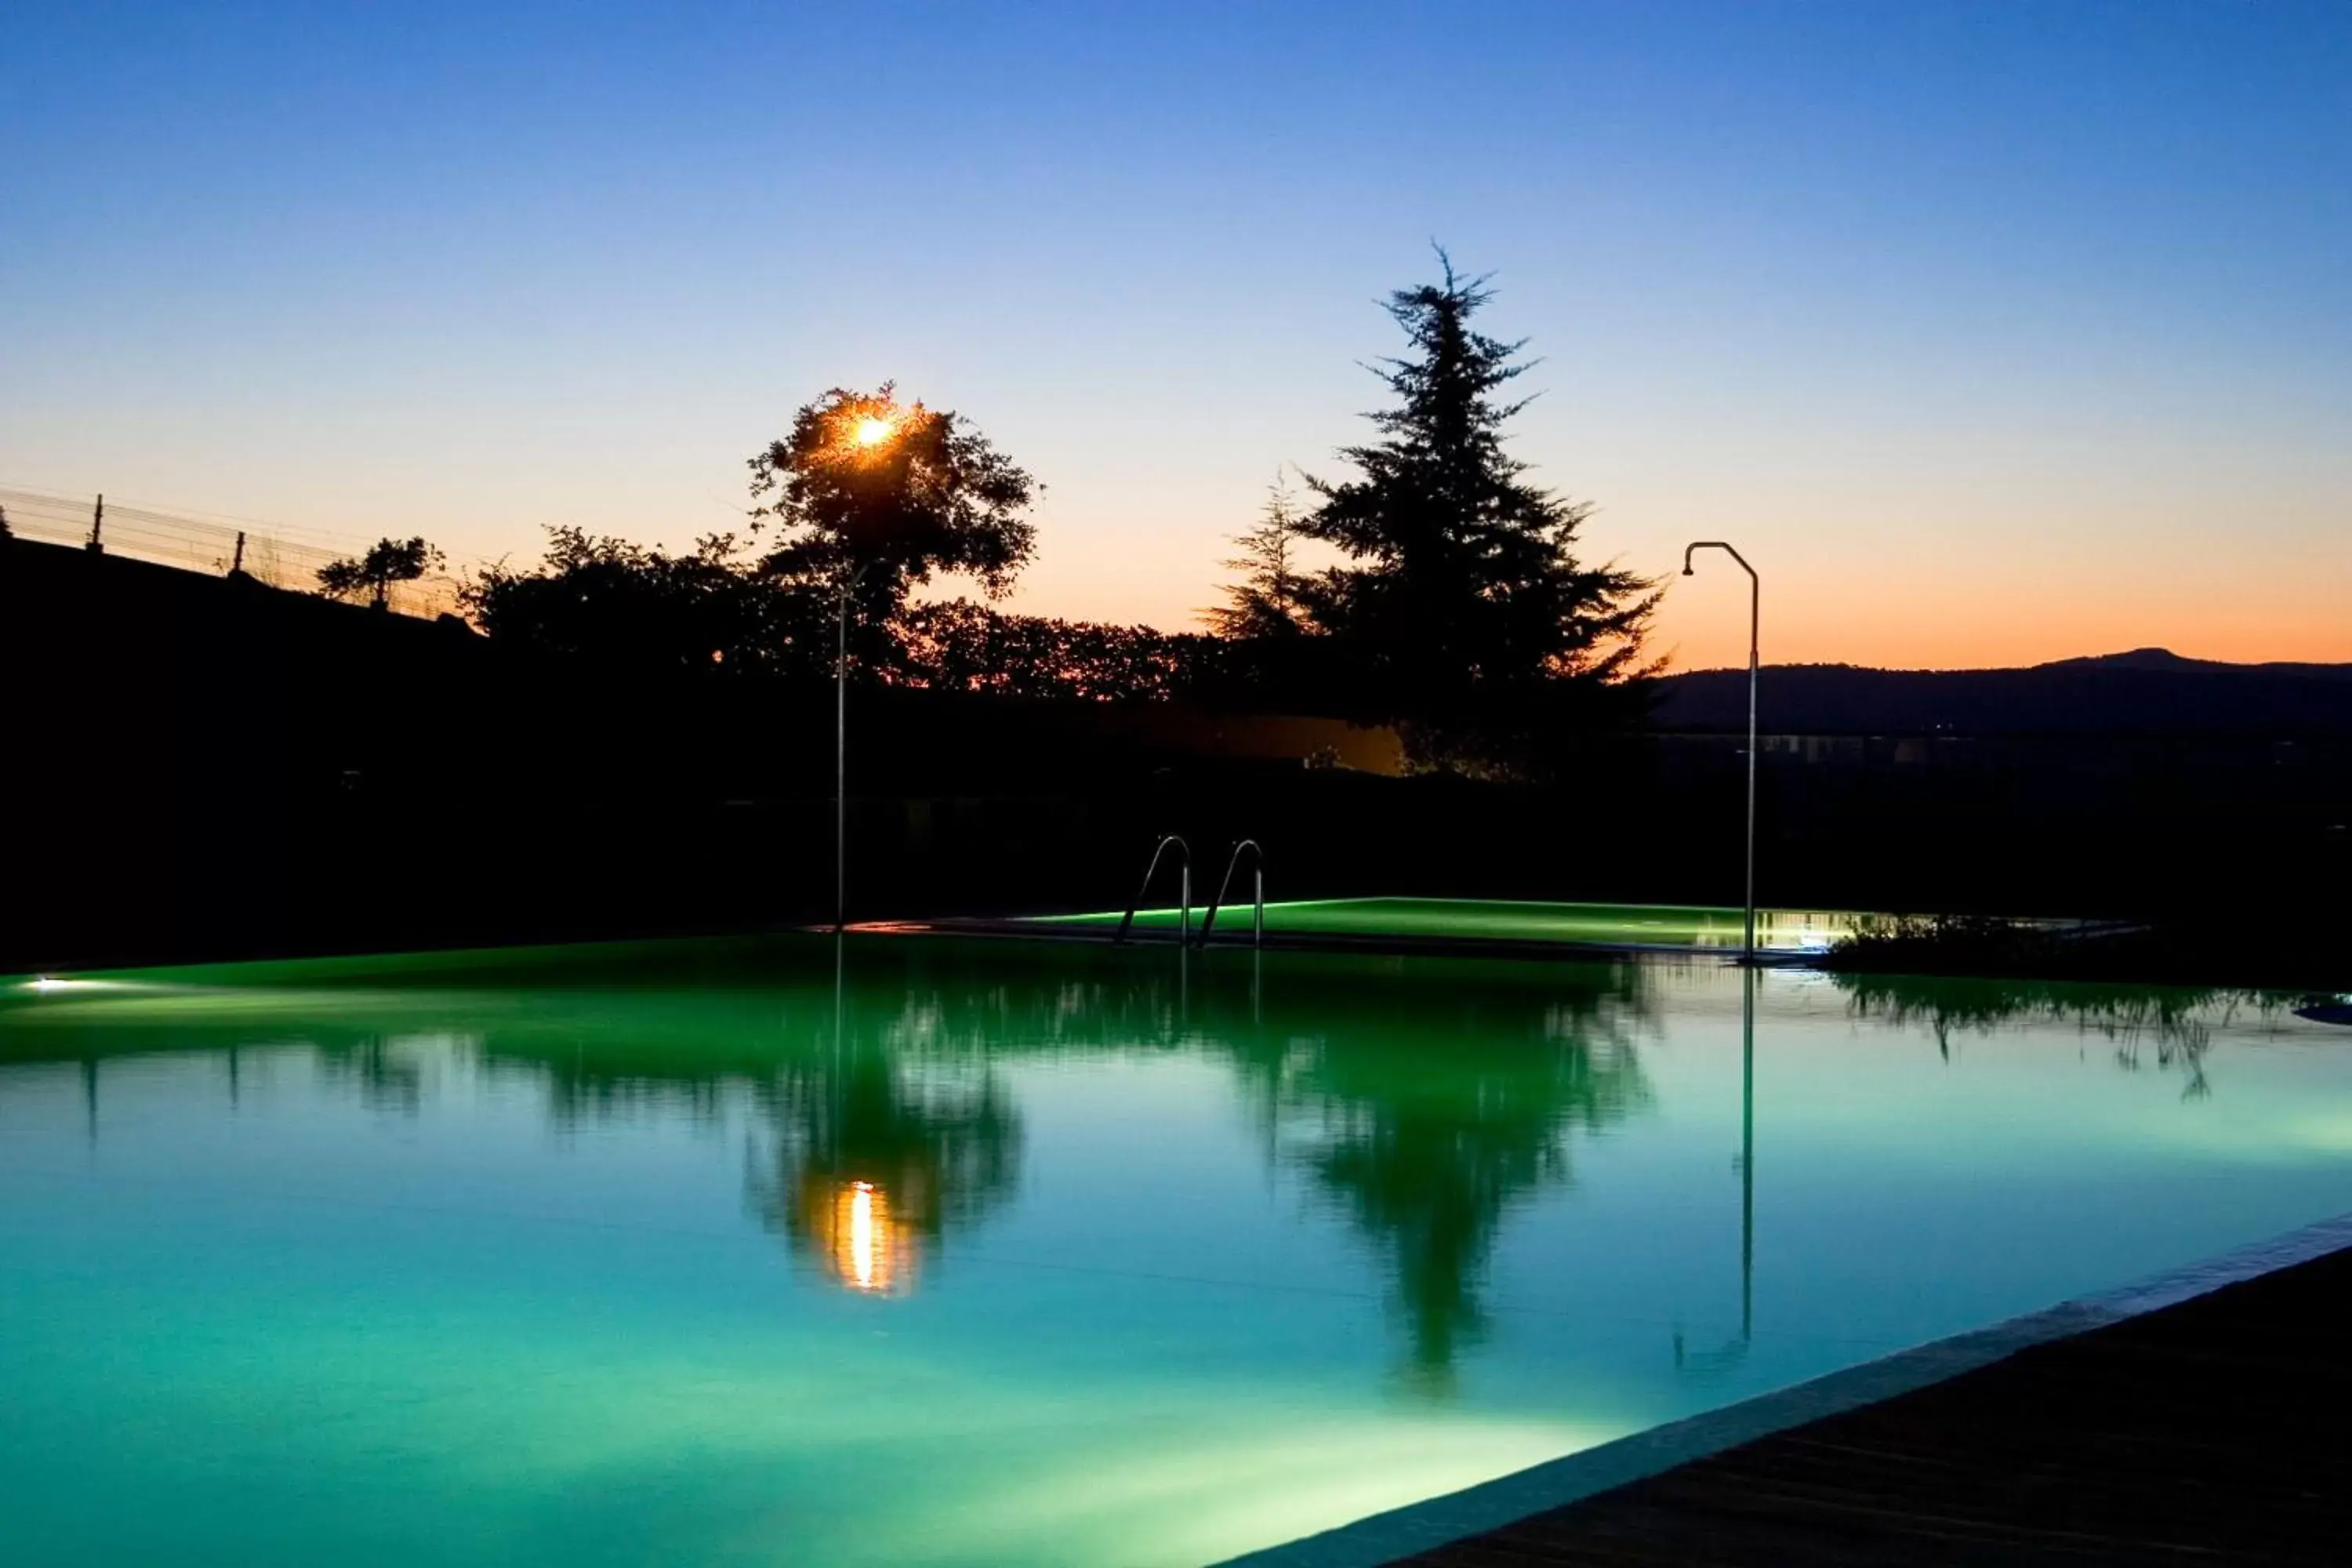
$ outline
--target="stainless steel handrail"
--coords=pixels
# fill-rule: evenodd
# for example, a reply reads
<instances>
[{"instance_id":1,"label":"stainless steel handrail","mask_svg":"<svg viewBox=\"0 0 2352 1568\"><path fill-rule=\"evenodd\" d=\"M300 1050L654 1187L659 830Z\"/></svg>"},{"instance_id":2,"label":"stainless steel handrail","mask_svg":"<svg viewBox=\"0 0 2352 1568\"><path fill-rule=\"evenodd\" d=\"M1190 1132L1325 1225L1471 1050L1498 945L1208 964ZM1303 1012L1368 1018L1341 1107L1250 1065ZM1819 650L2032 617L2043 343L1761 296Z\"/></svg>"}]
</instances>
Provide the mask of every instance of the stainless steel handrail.
<instances>
[{"instance_id":1,"label":"stainless steel handrail","mask_svg":"<svg viewBox=\"0 0 2352 1568\"><path fill-rule=\"evenodd\" d=\"M1115 943L1125 943L1138 910L1150 888L1151 881L1162 857L1170 845L1174 845L1180 853L1180 944L1190 941L1190 847L1180 836L1171 834L1161 837L1155 847L1141 884L1124 913L1114 939Z\"/></svg>"},{"instance_id":2,"label":"stainless steel handrail","mask_svg":"<svg viewBox=\"0 0 2352 1568\"><path fill-rule=\"evenodd\" d=\"M1255 947L1263 945L1265 900L1264 897L1265 851L1255 839L1245 839L1235 844L1215 897L1207 908L1197 941L1199 944L1206 946L1216 915L1225 900L1232 878L1245 849L1254 855L1255 898L1252 942Z\"/></svg>"}]
</instances>

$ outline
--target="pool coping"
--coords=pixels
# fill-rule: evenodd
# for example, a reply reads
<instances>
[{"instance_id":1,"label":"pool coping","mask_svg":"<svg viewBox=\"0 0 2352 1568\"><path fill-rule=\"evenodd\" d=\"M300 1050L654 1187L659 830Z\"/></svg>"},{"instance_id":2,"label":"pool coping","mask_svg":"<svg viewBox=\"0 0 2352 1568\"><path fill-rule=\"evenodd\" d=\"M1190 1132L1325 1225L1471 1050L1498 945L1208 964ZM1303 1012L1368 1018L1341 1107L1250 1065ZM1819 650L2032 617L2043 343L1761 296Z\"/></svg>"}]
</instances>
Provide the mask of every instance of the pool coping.
<instances>
[{"instance_id":1,"label":"pool coping","mask_svg":"<svg viewBox=\"0 0 2352 1568\"><path fill-rule=\"evenodd\" d=\"M1655 1426L1502 1477L1218 1563L1213 1568L1370 1568L1492 1531L1809 1423L1925 1388L2027 1350L2168 1308L2223 1288L2352 1247L2352 1213L2242 1246L2183 1267L1853 1366L1738 1403Z\"/></svg>"},{"instance_id":2,"label":"pool coping","mask_svg":"<svg viewBox=\"0 0 2352 1568\"><path fill-rule=\"evenodd\" d=\"M1289 931L1267 931L1259 942L1244 928L1228 936L1221 928L1203 941L1196 932L1188 945L1191 951L1247 952L1259 951L1355 952L1380 955L1537 959L1599 959L1673 957L1740 963L1743 951L1738 944L1717 947L1675 943L1603 942L1531 938ZM1108 946L1178 946L1179 932L1160 927L1135 927L1123 941L1109 928L1017 918L941 917L933 919L853 922L845 929L854 935L988 937ZM1825 949L1761 949L1754 955L1757 965L1769 967L1815 967L1825 955ZM803 928L831 933L831 926Z\"/></svg>"}]
</instances>

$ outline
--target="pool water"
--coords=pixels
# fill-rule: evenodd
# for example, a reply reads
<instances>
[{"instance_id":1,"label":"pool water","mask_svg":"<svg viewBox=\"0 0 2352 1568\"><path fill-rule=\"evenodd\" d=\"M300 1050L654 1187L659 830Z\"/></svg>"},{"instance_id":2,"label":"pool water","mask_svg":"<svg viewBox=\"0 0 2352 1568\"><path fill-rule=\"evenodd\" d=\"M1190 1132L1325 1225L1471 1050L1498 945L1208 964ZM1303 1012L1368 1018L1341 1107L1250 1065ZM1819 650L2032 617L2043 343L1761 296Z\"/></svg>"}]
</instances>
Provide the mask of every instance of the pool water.
<instances>
[{"instance_id":1,"label":"pool water","mask_svg":"<svg viewBox=\"0 0 2352 1568\"><path fill-rule=\"evenodd\" d=\"M1268 902L1264 910L1265 931L1285 936L1508 941L1675 950L1739 950L1745 940L1745 911L1738 907L1641 905L1381 897ZM1787 953L1821 952L1871 917L1848 912L1765 909L1758 910L1759 950ZM1254 910L1245 899L1219 910L1213 931L1237 941L1250 931ZM1084 928L1116 927L1124 916L1118 911L1036 917L1037 924ZM1148 931L1174 932L1184 912L1173 907L1138 910L1133 924ZM1190 911L1191 929L1198 931L1206 909L1196 903Z\"/></svg>"},{"instance_id":2,"label":"pool water","mask_svg":"<svg viewBox=\"0 0 2352 1568\"><path fill-rule=\"evenodd\" d=\"M0 1508L8 1563L1204 1564L2352 1209L2352 1036L2258 997L1741 972L1711 960L1549 963L952 940L809 938L197 970L0 986Z\"/></svg>"}]
</instances>

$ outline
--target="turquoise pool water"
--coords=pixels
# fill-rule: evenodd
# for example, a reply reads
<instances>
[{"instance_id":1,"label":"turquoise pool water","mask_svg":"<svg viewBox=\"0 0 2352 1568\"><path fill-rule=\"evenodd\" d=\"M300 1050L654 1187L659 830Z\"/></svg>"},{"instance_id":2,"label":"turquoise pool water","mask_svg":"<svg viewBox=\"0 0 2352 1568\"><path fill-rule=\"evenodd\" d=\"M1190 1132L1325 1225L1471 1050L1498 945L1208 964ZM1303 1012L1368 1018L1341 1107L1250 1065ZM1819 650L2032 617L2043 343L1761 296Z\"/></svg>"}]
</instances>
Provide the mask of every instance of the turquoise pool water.
<instances>
[{"instance_id":1,"label":"turquoise pool water","mask_svg":"<svg viewBox=\"0 0 2352 1568\"><path fill-rule=\"evenodd\" d=\"M2244 996L1761 974L1747 1031L1740 972L1712 963L1548 963L887 938L795 940L153 973L0 991L0 1509L7 1563L1203 1564L2352 1208L2352 1035Z\"/></svg>"}]
</instances>

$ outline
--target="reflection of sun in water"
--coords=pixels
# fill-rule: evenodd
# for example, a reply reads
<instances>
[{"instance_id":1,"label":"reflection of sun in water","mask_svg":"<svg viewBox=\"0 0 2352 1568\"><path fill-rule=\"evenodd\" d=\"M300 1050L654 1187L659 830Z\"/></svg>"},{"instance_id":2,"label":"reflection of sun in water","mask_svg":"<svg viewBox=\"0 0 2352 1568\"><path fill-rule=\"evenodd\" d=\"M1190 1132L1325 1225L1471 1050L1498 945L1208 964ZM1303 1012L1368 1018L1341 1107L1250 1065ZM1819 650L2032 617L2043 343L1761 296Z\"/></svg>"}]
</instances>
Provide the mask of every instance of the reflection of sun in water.
<instances>
[{"instance_id":1,"label":"reflection of sun in water","mask_svg":"<svg viewBox=\"0 0 2352 1568\"><path fill-rule=\"evenodd\" d=\"M855 437L858 446L868 447L878 446L888 439L893 432L893 426L887 420L869 416L860 419L856 426Z\"/></svg>"}]
</instances>

